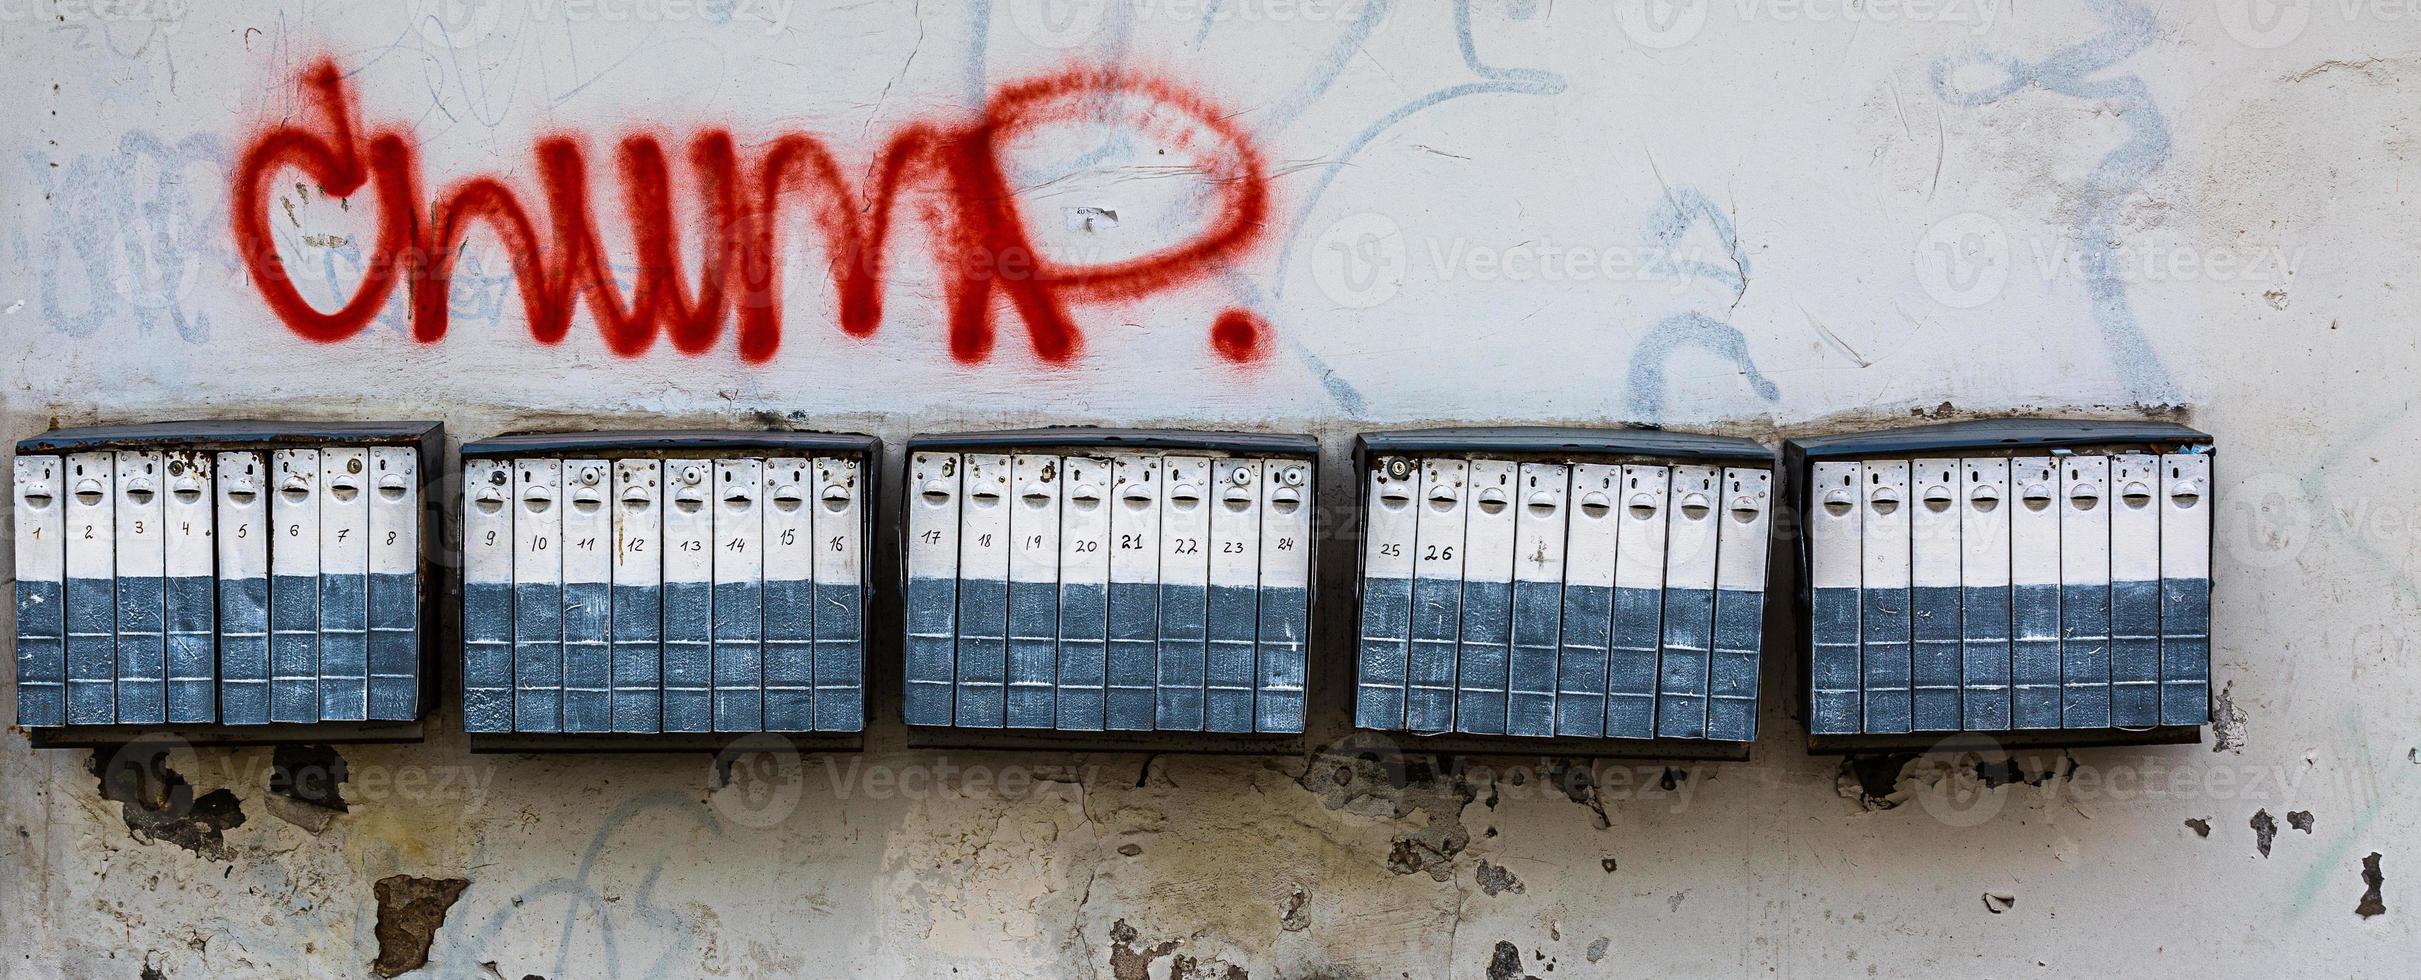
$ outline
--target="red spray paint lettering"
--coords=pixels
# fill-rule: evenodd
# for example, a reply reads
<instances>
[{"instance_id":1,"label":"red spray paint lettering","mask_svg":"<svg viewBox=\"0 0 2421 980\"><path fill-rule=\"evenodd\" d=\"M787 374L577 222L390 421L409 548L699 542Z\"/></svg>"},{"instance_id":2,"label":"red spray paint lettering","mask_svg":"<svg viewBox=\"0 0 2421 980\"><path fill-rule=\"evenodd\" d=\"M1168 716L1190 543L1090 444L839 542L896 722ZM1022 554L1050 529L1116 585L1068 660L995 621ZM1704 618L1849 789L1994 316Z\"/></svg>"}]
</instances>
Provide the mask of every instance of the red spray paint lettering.
<instances>
[{"instance_id":1,"label":"red spray paint lettering","mask_svg":"<svg viewBox=\"0 0 2421 980\"><path fill-rule=\"evenodd\" d=\"M942 274L951 355L965 364L985 360L994 344L994 314L1004 306L1019 316L1040 359L1064 364L1082 345L1070 304L1135 299L1195 283L1255 248L1264 236L1269 187L1261 156L1222 110L1166 82L1115 70L1077 69L1000 88L977 118L954 125L911 123L892 136L872 161L865 188L853 188L833 155L813 136L789 133L747 149L727 130L706 130L689 139L684 161L699 200L694 228L700 260L692 280L679 266L683 230L675 220L670 155L659 136L642 133L622 138L612 153L637 266L626 298L603 253L591 200L589 150L576 136L546 136L534 148L542 215L502 176L479 175L453 180L428 198L410 134L396 128L366 128L353 94L333 63L322 61L302 75L304 111L253 136L232 173L233 236L267 305L297 335L323 343L350 339L374 319L400 282L406 284L416 339L434 343L447 333L449 284L464 241L483 227L509 254L533 339L547 345L565 340L576 309L585 305L611 351L628 356L645 352L662 332L683 353L709 351L733 322L741 359L757 364L772 358L781 341L781 219L789 202L803 207L823 241L839 299L838 324L850 336L871 336L882 321L885 250L898 204L909 200L931 230L934 265ZM1192 152L1213 200L1209 221L1189 239L1145 255L1106 264L1062 264L1036 252L1001 161L1015 141L1052 125L1098 123L1123 120L1167 145ZM370 192L378 228L367 250L366 275L340 309L320 310L291 281L273 242L266 196L289 169L338 198ZM1248 310L1230 309L1214 318L1210 347L1231 361L1248 362L1266 353L1266 326Z\"/></svg>"}]
</instances>

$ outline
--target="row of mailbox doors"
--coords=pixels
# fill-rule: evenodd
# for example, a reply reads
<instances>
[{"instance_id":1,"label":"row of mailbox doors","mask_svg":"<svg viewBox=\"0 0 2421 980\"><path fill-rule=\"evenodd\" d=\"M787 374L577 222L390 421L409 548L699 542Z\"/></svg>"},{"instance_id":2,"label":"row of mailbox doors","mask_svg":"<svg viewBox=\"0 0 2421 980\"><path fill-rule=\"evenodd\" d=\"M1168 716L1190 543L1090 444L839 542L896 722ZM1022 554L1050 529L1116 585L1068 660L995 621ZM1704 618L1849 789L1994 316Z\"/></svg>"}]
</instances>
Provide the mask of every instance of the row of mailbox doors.
<instances>
[{"instance_id":1,"label":"row of mailbox doors","mask_svg":"<svg viewBox=\"0 0 2421 980\"><path fill-rule=\"evenodd\" d=\"M1750 441L1640 430L1450 429L1363 435L1354 456L1362 486L1353 675L1354 725L1427 736L1641 745L1726 756L1755 738L1776 498L1774 453ZM1255 747L1301 736L1308 720L1317 443L1305 436L1047 428L911 440L901 482L904 718L916 731L1055 736L1058 745ZM442 434L433 423L362 423L353 431L273 423L165 424L51 432L19 444L19 720L34 726L307 726L417 720L435 674L428 526ZM465 729L484 737L562 736L577 744L699 733L790 732L847 742L863 729L874 440L819 433L615 432L510 436L466 444L461 459L461 674ZM1789 444L1786 471L1859 474L1846 536L1840 492L1799 479L1815 519L1797 551L1816 574L1807 651L1815 736L1846 741L2014 728L2008 703L2046 685L2040 640L2050 640L2048 697L2104 706L2102 714L2028 713L2014 727L2054 741L2194 730L2208 710L2181 707L2207 690L2207 509L2144 508L2151 522L2124 520L2141 496L2164 501L2159 460L2181 462L2207 488L2209 438L2158 423L1969 423ZM2017 532L2038 493L2027 468L2053 459L2104 461L2093 488L2050 481L2060 510L2105 493L2120 519ZM2040 636L2027 559L2050 541L2053 632ZM2145 467L2150 486L2115 487L2106 460ZM2148 678L2152 715L2108 711ZM2198 532L2200 610L2185 574ZM1938 463L1948 486L1912 484Z\"/></svg>"}]
</instances>

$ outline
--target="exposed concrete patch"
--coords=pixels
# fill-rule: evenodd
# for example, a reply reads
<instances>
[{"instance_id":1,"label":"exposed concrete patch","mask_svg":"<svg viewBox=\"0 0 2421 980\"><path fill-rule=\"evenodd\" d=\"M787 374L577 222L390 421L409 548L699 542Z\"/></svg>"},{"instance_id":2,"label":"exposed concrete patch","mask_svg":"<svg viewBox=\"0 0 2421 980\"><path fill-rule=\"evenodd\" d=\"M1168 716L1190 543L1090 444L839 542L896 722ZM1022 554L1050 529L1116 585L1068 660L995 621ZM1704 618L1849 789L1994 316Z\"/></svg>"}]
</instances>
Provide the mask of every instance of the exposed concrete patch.
<instances>
[{"instance_id":1,"label":"exposed concrete patch","mask_svg":"<svg viewBox=\"0 0 2421 980\"><path fill-rule=\"evenodd\" d=\"M311 744L279 744L274 750L264 804L271 815L316 835L322 834L338 815L348 811L348 805L341 795L341 786L349 777L346 760L332 746Z\"/></svg>"},{"instance_id":2,"label":"exposed concrete patch","mask_svg":"<svg viewBox=\"0 0 2421 980\"><path fill-rule=\"evenodd\" d=\"M2226 752L2241 754L2245 745L2247 722L2246 716L2232 701L2232 680L2214 697L2212 729L2214 753Z\"/></svg>"},{"instance_id":3,"label":"exposed concrete patch","mask_svg":"<svg viewBox=\"0 0 2421 980\"><path fill-rule=\"evenodd\" d=\"M2212 829L2207 818L2187 818L2184 822L2185 826L2194 831L2199 837L2208 838Z\"/></svg>"},{"instance_id":4,"label":"exposed concrete patch","mask_svg":"<svg viewBox=\"0 0 2421 980\"><path fill-rule=\"evenodd\" d=\"M2365 919L2387 913L2381 890L2385 879L2381 870L2382 853L2372 851L2362 861L2361 877L2367 889L2358 903L2356 910L2357 915Z\"/></svg>"},{"instance_id":5,"label":"exposed concrete patch","mask_svg":"<svg viewBox=\"0 0 2421 980\"><path fill-rule=\"evenodd\" d=\"M1250 980L1250 974L1241 966L1217 961L1204 961L1175 952L1184 940L1170 939L1138 950L1134 945L1140 934L1122 918L1112 925L1110 963L1113 980L1151 980L1151 965L1162 957L1169 957L1168 980Z\"/></svg>"},{"instance_id":6,"label":"exposed concrete patch","mask_svg":"<svg viewBox=\"0 0 2421 980\"><path fill-rule=\"evenodd\" d=\"M2002 892L1986 892L1981 895L1983 903L1988 912L1995 915L2002 914L2013 908L2017 900L2014 894Z\"/></svg>"},{"instance_id":7,"label":"exposed concrete patch","mask_svg":"<svg viewBox=\"0 0 2421 980\"><path fill-rule=\"evenodd\" d=\"M2273 841L2278 831L2277 821L2264 809L2258 809L2249 822L2256 835L2256 844L2259 854L2266 859L2270 855Z\"/></svg>"},{"instance_id":8,"label":"exposed concrete patch","mask_svg":"<svg viewBox=\"0 0 2421 980\"><path fill-rule=\"evenodd\" d=\"M341 786L349 777L346 761L332 746L311 744L281 744L275 747L267 790L272 794L340 813L348 811L348 807L341 795Z\"/></svg>"},{"instance_id":9,"label":"exposed concrete patch","mask_svg":"<svg viewBox=\"0 0 2421 980\"><path fill-rule=\"evenodd\" d=\"M1551 762L1545 773L1561 790L1568 799L1591 810L1594 815L1598 829L1609 829L1611 825L1597 783L1593 761L1558 758Z\"/></svg>"},{"instance_id":10,"label":"exposed concrete patch","mask_svg":"<svg viewBox=\"0 0 2421 980\"><path fill-rule=\"evenodd\" d=\"M101 798L121 803L124 822L133 838L143 843L168 842L211 860L232 860L232 851L224 839L224 832L245 823L240 799L227 789L216 789L197 797L184 777L166 765L166 747L129 746L113 754L107 750L94 749L87 763L88 770L98 779Z\"/></svg>"},{"instance_id":11,"label":"exposed concrete patch","mask_svg":"<svg viewBox=\"0 0 2421 980\"><path fill-rule=\"evenodd\" d=\"M1615 873L1618 869L1618 863L1616 858L1612 857L1607 857L1600 860L1601 869L1607 873Z\"/></svg>"},{"instance_id":12,"label":"exposed concrete patch","mask_svg":"<svg viewBox=\"0 0 2421 980\"><path fill-rule=\"evenodd\" d=\"M1973 770L1977 778L1985 788L1997 788L2004 785L2019 784L2038 788L2055 779L2065 778L2073 774L2079 764L2071 753L2063 752L2056 762L2043 757L2012 758L1995 760L1978 759Z\"/></svg>"},{"instance_id":13,"label":"exposed concrete patch","mask_svg":"<svg viewBox=\"0 0 2421 980\"><path fill-rule=\"evenodd\" d=\"M1493 897L1508 891L1517 894L1524 894L1526 889L1523 883L1509 869L1493 864L1483 858L1478 864L1476 872L1477 883L1486 894Z\"/></svg>"},{"instance_id":14,"label":"exposed concrete patch","mask_svg":"<svg viewBox=\"0 0 2421 980\"><path fill-rule=\"evenodd\" d=\"M1500 940L1495 943L1486 973L1487 980L1537 980L1522 973L1522 963L1519 949L1512 943Z\"/></svg>"},{"instance_id":15,"label":"exposed concrete patch","mask_svg":"<svg viewBox=\"0 0 2421 980\"><path fill-rule=\"evenodd\" d=\"M315 836L324 833L338 815L337 811L298 801L282 796L272 795L263 798L264 806L270 815L302 829Z\"/></svg>"},{"instance_id":16,"label":"exposed concrete patch","mask_svg":"<svg viewBox=\"0 0 2421 980\"><path fill-rule=\"evenodd\" d=\"M1588 962L1593 964L1601 961L1607 954L1610 948L1610 937L1601 936L1590 943L1586 950L1585 958Z\"/></svg>"},{"instance_id":17,"label":"exposed concrete patch","mask_svg":"<svg viewBox=\"0 0 2421 980\"><path fill-rule=\"evenodd\" d=\"M1920 756L1916 753L1888 753L1873 755L1851 755L1843 758L1836 780L1836 789L1841 796L1857 802L1862 809L1872 812L1892 809L1905 802L1906 796L1897 792L1903 768Z\"/></svg>"},{"instance_id":18,"label":"exposed concrete patch","mask_svg":"<svg viewBox=\"0 0 2421 980\"><path fill-rule=\"evenodd\" d=\"M1311 924L1308 917L1303 912L1308 900L1308 893L1300 886L1293 888L1281 909L1280 921L1282 930L1290 932L1299 932L1308 930Z\"/></svg>"},{"instance_id":19,"label":"exposed concrete patch","mask_svg":"<svg viewBox=\"0 0 2421 980\"><path fill-rule=\"evenodd\" d=\"M443 923L446 914L470 883L462 878L435 879L398 875L378 880L373 888L377 903L377 916L374 932L380 947L370 969L380 977L393 977L425 966L434 934Z\"/></svg>"},{"instance_id":20,"label":"exposed concrete patch","mask_svg":"<svg viewBox=\"0 0 2421 980\"><path fill-rule=\"evenodd\" d=\"M1427 873L1438 882L1454 879L1453 861L1470 843L1470 833L1461 820L1462 810L1477 798L1476 790L1459 776L1440 773L1435 756L1401 756L1391 745L1373 744L1358 752L1352 739L1318 755L1296 782L1320 798L1325 807L1398 821L1420 814L1426 821L1420 828L1394 836L1386 863L1397 874Z\"/></svg>"},{"instance_id":21,"label":"exposed concrete patch","mask_svg":"<svg viewBox=\"0 0 2421 980\"><path fill-rule=\"evenodd\" d=\"M1149 980L1149 968L1154 961L1169 954L1179 946L1180 941L1172 939L1138 950L1133 945L1140 935L1122 917L1114 923L1111 935L1110 968L1114 980Z\"/></svg>"},{"instance_id":22,"label":"exposed concrete patch","mask_svg":"<svg viewBox=\"0 0 2421 980\"><path fill-rule=\"evenodd\" d=\"M2308 835L2312 834L2315 822L2315 816L2308 810L2300 810L2287 813L2287 823L2293 829L2301 831Z\"/></svg>"}]
</instances>

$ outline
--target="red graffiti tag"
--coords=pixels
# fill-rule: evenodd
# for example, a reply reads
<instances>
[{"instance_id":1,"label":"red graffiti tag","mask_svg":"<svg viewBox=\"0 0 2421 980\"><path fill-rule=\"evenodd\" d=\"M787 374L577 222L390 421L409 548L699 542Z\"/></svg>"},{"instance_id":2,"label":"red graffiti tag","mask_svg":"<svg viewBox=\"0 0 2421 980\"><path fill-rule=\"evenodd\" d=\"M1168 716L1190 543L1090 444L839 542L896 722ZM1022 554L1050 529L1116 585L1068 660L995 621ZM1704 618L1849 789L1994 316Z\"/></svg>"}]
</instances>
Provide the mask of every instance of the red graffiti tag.
<instances>
[{"instance_id":1,"label":"red graffiti tag","mask_svg":"<svg viewBox=\"0 0 2421 980\"><path fill-rule=\"evenodd\" d=\"M980 363L993 349L995 313L1004 306L1022 319L1034 351L1045 362L1066 363L1082 346L1070 304L1133 300L1199 282L1258 246L1264 234L1269 190L1262 157L1220 109L1174 85L1118 70L1078 69L1000 88L977 118L953 125L914 123L894 134L871 161L865 188L852 187L832 153L813 135L784 134L747 149L728 130L710 129L689 138L683 161L697 199L696 218L686 230L674 217L673 164L662 138L644 133L625 136L612 150L636 262L627 296L614 279L593 212L588 147L574 135L547 136L533 147L543 214L502 176L478 175L452 180L427 197L414 143L399 127L366 128L354 95L334 65L323 60L302 74L305 111L252 137L232 174L233 237L267 305L295 334L324 343L351 338L375 318L400 280L407 287L415 338L434 343L447 333L449 287L464 242L479 230L496 237L509 257L533 339L545 345L565 340L577 309L585 306L609 349L626 357L648 351L660 333L685 354L711 350L733 323L742 360L758 364L772 358L781 341L782 219L788 202L802 206L826 249L843 332L869 337L882 321L885 254L898 204L907 199L930 230L934 267L941 273L952 357ZM1148 254L1107 263L1061 263L1036 251L1001 161L1016 142L1052 126L1122 122L1170 148L1190 152L1210 195L1210 220L1189 239ZM367 250L367 273L343 307L325 312L301 296L275 246L265 197L286 170L296 171L338 198L373 191L377 231ZM1265 354L1267 326L1248 310L1230 309L1215 317L1210 346L1226 359L1244 363ZM681 269L683 234L697 235L697 269Z\"/></svg>"}]
</instances>

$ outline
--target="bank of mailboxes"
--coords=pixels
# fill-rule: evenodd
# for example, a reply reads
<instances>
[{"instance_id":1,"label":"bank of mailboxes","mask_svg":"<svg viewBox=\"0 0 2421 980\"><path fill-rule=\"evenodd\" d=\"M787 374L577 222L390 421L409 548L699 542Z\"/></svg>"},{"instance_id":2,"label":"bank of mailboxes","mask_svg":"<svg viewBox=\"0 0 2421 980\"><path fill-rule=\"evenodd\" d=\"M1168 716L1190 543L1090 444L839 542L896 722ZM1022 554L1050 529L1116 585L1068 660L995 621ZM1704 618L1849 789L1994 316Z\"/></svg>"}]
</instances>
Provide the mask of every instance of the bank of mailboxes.
<instances>
[{"instance_id":1,"label":"bank of mailboxes","mask_svg":"<svg viewBox=\"0 0 2421 980\"><path fill-rule=\"evenodd\" d=\"M475 736L506 734L647 736L734 732L855 733L863 730L865 617L870 488L879 445L871 437L817 433L664 431L513 435L467 444L463 449L463 688L465 728Z\"/></svg>"},{"instance_id":2,"label":"bank of mailboxes","mask_svg":"<svg viewBox=\"0 0 2421 980\"><path fill-rule=\"evenodd\" d=\"M1359 728L1430 734L1747 742L1755 738L1773 485L1773 454L1750 441L1645 430L1428 429L1364 435L1357 450L1364 492L1355 719Z\"/></svg>"},{"instance_id":3,"label":"bank of mailboxes","mask_svg":"<svg viewBox=\"0 0 2421 980\"><path fill-rule=\"evenodd\" d=\"M940 729L1049 730L1117 735L1155 732L1293 736L1304 730L1317 442L1301 436L1074 429L922 437L910 442L905 487L905 718L909 725Z\"/></svg>"},{"instance_id":4,"label":"bank of mailboxes","mask_svg":"<svg viewBox=\"0 0 2421 980\"><path fill-rule=\"evenodd\" d=\"M443 430L437 422L305 423L209 421L59 429L18 443L15 457L16 669L19 725L42 730L94 726L212 727L357 722L409 722L420 718L428 670L424 482L436 471Z\"/></svg>"},{"instance_id":5,"label":"bank of mailboxes","mask_svg":"<svg viewBox=\"0 0 2421 980\"><path fill-rule=\"evenodd\" d=\"M2168 422L1963 421L1786 443L1779 489L1772 454L1745 440L1644 430L1468 428L1369 433L1355 447L1362 508L1350 702L1356 728L1470 739L1632 740L1673 751L1740 745L1756 737L1770 545L1778 526L1797 544L1804 707L1814 750L1923 746L1964 731L2035 743L2191 741L2209 718L2212 439ZM902 500L904 715L912 734L1055 735L1070 746L1272 746L1306 731L1319 448L1310 436L1060 428L920 437L907 447ZM19 442L14 466L18 724L44 733L90 726L252 726L416 721L428 704L430 485L444 436L438 423L197 422L62 429ZM853 744L864 727L869 553L880 445L857 435L672 431L513 435L465 445L461 464L464 726L475 736L634 736L776 731Z\"/></svg>"},{"instance_id":6,"label":"bank of mailboxes","mask_svg":"<svg viewBox=\"0 0 2421 980\"><path fill-rule=\"evenodd\" d=\"M1816 743L1908 736L1912 745L1955 732L2035 733L2042 741L2096 741L2127 731L2191 739L2209 716L2209 630L2212 446L2208 435L2164 422L1972 421L1791 442L1787 450L1803 507L1809 731Z\"/></svg>"}]
</instances>

